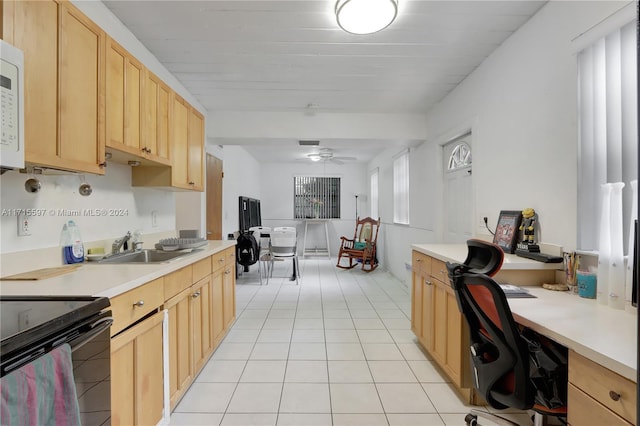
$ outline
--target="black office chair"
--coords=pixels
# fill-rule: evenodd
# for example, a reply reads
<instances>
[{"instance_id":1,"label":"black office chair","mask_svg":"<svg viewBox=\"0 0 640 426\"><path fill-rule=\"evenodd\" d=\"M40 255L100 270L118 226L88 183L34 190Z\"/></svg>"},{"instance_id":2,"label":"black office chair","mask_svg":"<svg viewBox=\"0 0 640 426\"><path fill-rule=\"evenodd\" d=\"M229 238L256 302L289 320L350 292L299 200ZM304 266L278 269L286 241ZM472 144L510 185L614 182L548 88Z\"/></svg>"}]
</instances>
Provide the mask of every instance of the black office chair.
<instances>
[{"instance_id":1,"label":"black office chair","mask_svg":"<svg viewBox=\"0 0 640 426\"><path fill-rule=\"evenodd\" d=\"M549 408L537 403L540 399L531 375L532 371L531 367L537 367L531 360L530 345L521 333L513 318L505 294L497 283L491 278L502 266L504 254L499 246L479 240L468 240L468 256L463 264L447 263L450 281L455 292L459 308L469 326L472 376L474 385L490 406L499 409L511 408L535 411L534 425L543 425L543 415L551 415L562 418L566 416L566 376L559 387L564 390L564 397L560 399L564 405ZM516 424L496 415L473 409L465 418L467 425L476 425L479 417L484 417L500 424Z\"/></svg>"}]
</instances>

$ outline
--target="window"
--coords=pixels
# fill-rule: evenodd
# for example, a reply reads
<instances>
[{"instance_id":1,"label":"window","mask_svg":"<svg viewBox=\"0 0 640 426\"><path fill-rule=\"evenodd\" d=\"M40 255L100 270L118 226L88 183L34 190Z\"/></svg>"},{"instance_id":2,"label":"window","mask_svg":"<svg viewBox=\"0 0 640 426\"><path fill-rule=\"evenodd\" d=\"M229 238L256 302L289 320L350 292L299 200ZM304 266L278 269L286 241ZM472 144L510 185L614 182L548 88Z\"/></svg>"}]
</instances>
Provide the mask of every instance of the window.
<instances>
[{"instance_id":1,"label":"window","mask_svg":"<svg viewBox=\"0 0 640 426\"><path fill-rule=\"evenodd\" d=\"M471 166L472 162L471 151L470 147L465 142L461 142L454 146L448 160L447 167L447 171L453 171L458 169L465 168Z\"/></svg>"},{"instance_id":2,"label":"window","mask_svg":"<svg viewBox=\"0 0 640 426\"><path fill-rule=\"evenodd\" d=\"M409 224L409 151L407 150L395 156L393 163L393 185L394 207L394 223L403 224Z\"/></svg>"},{"instance_id":3,"label":"window","mask_svg":"<svg viewBox=\"0 0 640 426\"><path fill-rule=\"evenodd\" d=\"M632 196L629 182L637 178L637 100L636 27L633 21L592 44L578 54L579 86L579 112L580 126L578 193L578 248L586 250L597 249L599 221L600 205L600 185L609 182L626 182L623 192L624 230L624 242L628 239Z\"/></svg>"},{"instance_id":4,"label":"window","mask_svg":"<svg viewBox=\"0 0 640 426\"><path fill-rule=\"evenodd\" d=\"M294 176L294 218L298 219L311 218L334 219L340 218L340 178L332 177L322 177Z\"/></svg>"},{"instance_id":5,"label":"window","mask_svg":"<svg viewBox=\"0 0 640 426\"><path fill-rule=\"evenodd\" d=\"M377 168L371 173L370 180L370 210L371 218L375 219L379 218L378 199L378 179L379 173Z\"/></svg>"}]
</instances>

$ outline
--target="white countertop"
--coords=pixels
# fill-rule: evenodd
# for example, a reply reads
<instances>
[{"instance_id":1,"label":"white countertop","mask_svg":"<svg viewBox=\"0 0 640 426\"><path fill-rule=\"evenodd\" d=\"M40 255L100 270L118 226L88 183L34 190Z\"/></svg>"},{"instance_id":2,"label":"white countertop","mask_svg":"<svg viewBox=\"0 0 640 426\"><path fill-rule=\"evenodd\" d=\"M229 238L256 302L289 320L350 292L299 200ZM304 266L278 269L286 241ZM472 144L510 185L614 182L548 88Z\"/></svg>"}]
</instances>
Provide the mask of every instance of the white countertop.
<instances>
[{"instance_id":1,"label":"white countertop","mask_svg":"<svg viewBox=\"0 0 640 426\"><path fill-rule=\"evenodd\" d=\"M516 322L532 329L548 337L636 383L638 329L636 316L623 310L616 310L604 305L599 305L595 299L586 299L574 294L547 290L540 287L525 287L538 298L512 298L508 301Z\"/></svg>"},{"instance_id":2,"label":"white countertop","mask_svg":"<svg viewBox=\"0 0 640 426\"><path fill-rule=\"evenodd\" d=\"M637 359L637 345L638 333L636 316L621 310L616 310L604 305L598 304L596 300L583 298L569 293L547 290L537 286L529 286L525 288L538 298L507 299L516 321L594 361L636 383ZM467 257L467 244L413 244L413 249L443 261L462 263ZM543 263L509 254L505 254L502 270L528 270L561 269L562 263Z\"/></svg>"},{"instance_id":3,"label":"white countertop","mask_svg":"<svg viewBox=\"0 0 640 426\"><path fill-rule=\"evenodd\" d=\"M235 246L235 240L217 240L208 242L208 245L185 257L173 260L167 263L153 264L98 264L94 262L86 262L75 271L62 275L44 280L30 281L0 281L0 295L83 295L109 297L113 297L207 257L226 249Z\"/></svg>"},{"instance_id":4,"label":"white countertop","mask_svg":"<svg viewBox=\"0 0 640 426\"><path fill-rule=\"evenodd\" d=\"M445 262L452 262L463 263L467 256L468 249L466 244L413 244L412 249ZM513 254L505 254L503 264L501 269L508 270L559 270L563 269L563 263L545 263L526 258L520 257Z\"/></svg>"}]
</instances>

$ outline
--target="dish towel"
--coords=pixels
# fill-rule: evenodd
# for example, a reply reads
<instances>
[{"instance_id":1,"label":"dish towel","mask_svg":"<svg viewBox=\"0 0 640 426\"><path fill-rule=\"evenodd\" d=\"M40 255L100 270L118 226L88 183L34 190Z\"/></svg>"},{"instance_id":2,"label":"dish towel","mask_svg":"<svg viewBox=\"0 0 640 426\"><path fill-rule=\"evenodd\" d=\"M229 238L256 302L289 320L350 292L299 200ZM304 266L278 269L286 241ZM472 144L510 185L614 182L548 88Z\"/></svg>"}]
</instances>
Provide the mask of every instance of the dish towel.
<instances>
[{"instance_id":1,"label":"dish towel","mask_svg":"<svg viewBox=\"0 0 640 426\"><path fill-rule=\"evenodd\" d=\"M71 357L71 347L67 344L63 344L46 354L10 373L0 379L0 424L5 425L80 425L79 407L73 375L73 367Z\"/></svg>"}]
</instances>

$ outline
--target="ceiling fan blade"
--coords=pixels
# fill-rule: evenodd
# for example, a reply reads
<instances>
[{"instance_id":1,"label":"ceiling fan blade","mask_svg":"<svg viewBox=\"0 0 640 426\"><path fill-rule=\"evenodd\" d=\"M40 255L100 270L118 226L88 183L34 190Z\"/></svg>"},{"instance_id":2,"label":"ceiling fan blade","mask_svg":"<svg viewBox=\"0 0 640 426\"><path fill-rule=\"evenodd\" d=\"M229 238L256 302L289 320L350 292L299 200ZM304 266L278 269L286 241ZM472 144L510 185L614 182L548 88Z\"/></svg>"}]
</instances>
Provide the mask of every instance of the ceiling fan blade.
<instances>
[{"instance_id":1,"label":"ceiling fan blade","mask_svg":"<svg viewBox=\"0 0 640 426\"><path fill-rule=\"evenodd\" d=\"M332 158L334 159L346 161L353 161L358 159L356 157L348 156L336 156Z\"/></svg>"},{"instance_id":2,"label":"ceiling fan blade","mask_svg":"<svg viewBox=\"0 0 640 426\"><path fill-rule=\"evenodd\" d=\"M335 156L334 158L327 160L335 164L339 165L343 165L344 163L337 158Z\"/></svg>"}]
</instances>

